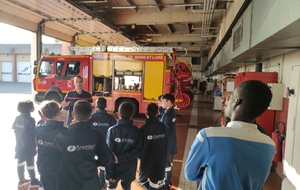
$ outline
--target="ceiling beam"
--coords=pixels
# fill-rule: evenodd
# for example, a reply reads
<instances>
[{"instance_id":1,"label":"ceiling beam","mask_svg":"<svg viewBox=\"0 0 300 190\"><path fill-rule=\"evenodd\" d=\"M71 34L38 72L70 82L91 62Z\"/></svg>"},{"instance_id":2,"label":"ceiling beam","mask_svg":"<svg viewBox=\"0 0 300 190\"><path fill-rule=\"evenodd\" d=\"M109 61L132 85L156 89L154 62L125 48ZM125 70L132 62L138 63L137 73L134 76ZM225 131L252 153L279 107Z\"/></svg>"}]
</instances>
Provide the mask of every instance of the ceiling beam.
<instances>
[{"instance_id":1,"label":"ceiling beam","mask_svg":"<svg viewBox=\"0 0 300 190\"><path fill-rule=\"evenodd\" d=\"M174 30L171 24L167 24L166 26L169 33L172 34L174 33Z\"/></svg>"},{"instance_id":2,"label":"ceiling beam","mask_svg":"<svg viewBox=\"0 0 300 190\"><path fill-rule=\"evenodd\" d=\"M154 0L156 5L157 5L156 7L159 12L160 10L161 12L162 8L161 6L157 6L162 3L159 1L161 0Z\"/></svg>"},{"instance_id":3,"label":"ceiling beam","mask_svg":"<svg viewBox=\"0 0 300 190\"><path fill-rule=\"evenodd\" d=\"M154 36L151 37L153 43L167 42L190 42L188 43L195 42L200 42L201 39L199 34L199 36L188 36L180 34L173 34L171 35ZM141 40L142 41L146 39L138 39L137 41Z\"/></svg>"},{"instance_id":4,"label":"ceiling beam","mask_svg":"<svg viewBox=\"0 0 300 190\"><path fill-rule=\"evenodd\" d=\"M157 31L153 25L146 25L147 27L152 33L156 34L157 32Z\"/></svg>"},{"instance_id":5,"label":"ceiling beam","mask_svg":"<svg viewBox=\"0 0 300 190\"><path fill-rule=\"evenodd\" d=\"M34 32L36 32L37 28L37 23L31 22L23 18L18 17L14 15L13 15L0 11L0 22L1 22L18 27L24 29Z\"/></svg>"},{"instance_id":6,"label":"ceiling beam","mask_svg":"<svg viewBox=\"0 0 300 190\"><path fill-rule=\"evenodd\" d=\"M119 13L114 16L114 24L117 25L128 25L135 24L139 25L144 23L163 24L177 23L181 22L188 23L198 23L202 21L203 14L201 13L194 13L187 11L170 11L166 12L162 11L160 12L146 12L126 14Z\"/></svg>"},{"instance_id":7,"label":"ceiling beam","mask_svg":"<svg viewBox=\"0 0 300 190\"><path fill-rule=\"evenodd\" d=\"M188 34L191 33L191 29L190 24L186 23L186 29Z\"/></svg>"}]
</instances>

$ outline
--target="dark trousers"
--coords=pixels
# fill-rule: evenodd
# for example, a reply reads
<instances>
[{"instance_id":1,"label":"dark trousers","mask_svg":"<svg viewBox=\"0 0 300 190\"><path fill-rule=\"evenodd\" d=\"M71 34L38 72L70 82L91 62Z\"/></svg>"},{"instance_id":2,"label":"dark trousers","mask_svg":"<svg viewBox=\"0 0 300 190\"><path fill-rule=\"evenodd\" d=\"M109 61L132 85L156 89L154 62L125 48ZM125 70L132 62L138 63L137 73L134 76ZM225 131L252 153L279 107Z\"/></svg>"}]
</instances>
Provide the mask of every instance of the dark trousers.
<instances>
[{"instance_id":1,"label":"dark trousers","mask_svg":"<svg viewBox=\"0 0 300 190\"><path fill-rule=\"evenodd\" d=\"M40 181L42 182L44 190L56 190L57 182L57 177L58 171L56 170L54 171L49 171L41 173L40 174Z\"/></svg>"},{"instance_id":2,"label":"dark trousers","mask_svg":"<svg viewBox=\"0 0 300 190\"><path fill-rule=\"evenodd\" d=\"M169 185L171 181L172 171L173 163L173 159L174 155L172 154L167 154L167 161L166 165L165 174L164 183L163 181L164 186L169 186Z\"/></svg>"},{"instance_id":3,"label":"dark trousers","mask_svg":"<svg viewBox=\"0 0 300 190\"><path fill-rule=\"evenodd\" d=\"M148 179L148 177L144 175L141 169L140 168L139 176L138 180L140 184L148 190L157 190L161 185L163 180L162 179L160 180L154 179L152 178Z\"/></svg>"},{"instance_id":4,"label":"dark trousers","mask_svg":"<svg viewBox=\"0 0 300 190\"><path fill-rule=\"evenodd\" d=\"M131 190L131 186L132 180L128 180L124 179L122 180L121 181L121 185L123 189L124 190ZM108 188L107 188L108 190L112 189L116 189L119 181L121 180L116 180L115 183L109 182L108 184Z\"/></svg>"},{"instance_id":5,"label":"dark trousers","mask_svg":"<svg viewBox=\"0 0 300 190\"><path fill-rule=\"evenodd\" d=\"M34 157L25 158L25 157L23 158L19 158L17 164L17 174L18 172L19 181L21 181L25 179L25 162L26 164L27 170L30 178L31 180L35 180L36 179L35 174Z\"/></svg>"},{"instance_id":6,"label":"dark trousers","mask_svg":"<svg viewBox=\"0 0 300 190\"><path fill-rule=\"evenodd\" d=\"M104 188L105 186L105 170L101 169L100 168L99 175L100 185L100 189Z\"/></svg>"}]
</instances>

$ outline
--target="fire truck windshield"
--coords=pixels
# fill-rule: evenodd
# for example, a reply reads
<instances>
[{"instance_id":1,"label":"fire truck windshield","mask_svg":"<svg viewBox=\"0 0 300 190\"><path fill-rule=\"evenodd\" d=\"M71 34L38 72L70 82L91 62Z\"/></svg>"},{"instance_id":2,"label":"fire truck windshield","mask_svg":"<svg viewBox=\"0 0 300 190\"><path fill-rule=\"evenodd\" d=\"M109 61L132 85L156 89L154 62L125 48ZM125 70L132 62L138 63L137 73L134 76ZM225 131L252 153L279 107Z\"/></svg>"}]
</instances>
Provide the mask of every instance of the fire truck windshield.
<instances>
[{"instance_id":1,"label":"fire truck windshield","mask_svg":"<svg viewBox=\"0 0 300 190\"><path fill-rule=\"evenodd\" d=\"M39 73L39 75L42 76L47 76L52 73L53 69L53 62L54 64L53 60L43 60L41 64L39 70L40 68Z\"/></svg>"}]
</instances>

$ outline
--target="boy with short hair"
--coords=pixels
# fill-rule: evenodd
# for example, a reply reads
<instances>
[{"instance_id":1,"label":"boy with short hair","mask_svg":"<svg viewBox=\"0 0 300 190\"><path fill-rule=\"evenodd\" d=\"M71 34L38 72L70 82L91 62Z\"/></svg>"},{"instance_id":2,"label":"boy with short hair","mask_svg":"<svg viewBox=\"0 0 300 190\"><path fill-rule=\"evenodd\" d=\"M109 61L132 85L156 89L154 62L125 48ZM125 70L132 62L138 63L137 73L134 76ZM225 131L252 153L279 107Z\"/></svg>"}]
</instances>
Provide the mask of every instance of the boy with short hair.
<instances>
[{"instance_id":1,"label":"boy with short hair","mask_svg":"<svg viewBox=\"0 0 300 190\"><path fill-rule=\"evenodd\" d=\"M107 166L111 161L112 163L113 156L100 132L91 129L90 122L88 121L91 117L92 111L93 109L91 104L84 100L78 100L74 105L72 116L73 116L74 120L67 130L59 133L56 142L56 147L62 152L62 159L59 171L57 184L58 184L57 190L100 190L100 182L98 177L97 166Z\"/></svg>"},{"instance_id":2,"label":"boy with short hair","mask_svg":"<svg viewBox=\"0 0 300 190\"><path fill-rule=\"evenodd\" d=\"M29 183L31 187L38 187L39 183L38 179L36 179L34 167L34 157L36 154L36 145L34 133L35 125L35 120L30 113L34 111L33 102L29 100L23 100L18 103L17 109L20 113L20 115L16 117L12 127L14 131L16 139L15 153L15 158L18 159L17 170L18 175L19 179L18 187L22 187ZM26 163L27 169L30 179L31 180L26 180L24 175L25 169L25 161Z\"/></svg>"},{"instance_id":3,"label":"boy with short hair","mask_svg":"<svg viewBox=\"0 0 300 190\"><path fill-rule=\"evenodd\" d=\"M149 190L154 190L159 188L159 182L163 181L165 174L165 169L167 158L167 141L168 143L167 135L166 126L161 122L157 119L158 111L158 107L155 103L151 103L146 106L146 112L145 114L147 118L145 123L140 129L141 133L142 145L142 151L140 167L139 180L140 184L145 187Z\"/></svg>"},{"instance_id":4,"label":"boy with short hair","mask_svg":"<svg viewBox=\"0 0 300 190\"><path fill-rule=\"evenodd\" d=\"M161 118L164 113L164 108L162 106L162 101L163 95L159 95L161 96L158 96L157 100L158 110L158 114L157 118L160 119L161 119Z\"/></svg>"},{"instance_id":5,"label":"boy with short hair","mask_svg":"<svg viewBox=\"0 0 300 190\"><path fill-rule=\"evenodd\" d=\"M172 168L173 164L173 158L175 153L176 155L177 151L176 128L176 116L174 108L174 104L175 100L174 96L172 94L168 93L163 96L162 101L162 106L165 110L164 114L162 115L161 120L165 125L167 130L168 140L167 157L167 161L165 171L165 175L163 187L164 190L169 190L171 185Z\"/></svg>"},{"instance_id":6,"label":"boy with short hair","mask_svg":"<svg viewBox=\"0 0 300 190\"><path fill-rule=\"evenodd\" d=\"M137 163L137 159L140 155L142 150L139 129L134 125L131 119L133 115L133 106L129 102L124 102L119 106L118 113L119 120L118 120L116 125L108 129L107 136L107 143L110 150L114 153L115 157L115 163L106 168L107 179L109 179L108 189L115 189L117 186L120 179L123 190L131 190L131 184L135 179Z\"/></svg>"},{"instance_id":7,"label":"boy with short hair","mask_svg":"<svg viewBox=\"0 0 300 190\"><path fill-rule=\"evenodd\" d=\"M100 96L97 100L97 105L98 109L94 114L93 112L92 117L90 120L91 124L91 128L96 130L100 132L104 138L106 138L108 129L116 124L116 120L112 115L108 114L106 110L105 109L107 106L107 102L105 98L101 97ZM101 166L100 169L99 177L100 179L101 189L105 187L105 168Z\"/></svg>"},{"instance_id":8,"label":"boy with short hair","mask_svg":"<svg viewBox=\"0 0 300 190\"><path fill-rule=\"evenodd\" d=\"M45 190L56 190L58 169L61 161L61 154L57 148L56 150L54 142L59 132L67 130L64 126L64 122L58 120L59 115L60 111L60 104L55 101L44 101L41 105L40 109L43 118L46 118L46 120L35 128L35 133L38 145L38 152L37 165L40 176L43 186Z\"/></svg>"}]
</instances>

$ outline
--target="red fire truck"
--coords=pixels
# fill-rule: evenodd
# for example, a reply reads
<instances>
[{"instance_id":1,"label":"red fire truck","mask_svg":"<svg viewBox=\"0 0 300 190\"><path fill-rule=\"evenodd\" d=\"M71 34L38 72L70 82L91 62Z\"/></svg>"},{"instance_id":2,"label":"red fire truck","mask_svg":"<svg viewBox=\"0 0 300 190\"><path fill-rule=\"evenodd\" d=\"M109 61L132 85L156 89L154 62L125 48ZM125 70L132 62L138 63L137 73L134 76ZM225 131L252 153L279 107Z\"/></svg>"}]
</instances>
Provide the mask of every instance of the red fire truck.
<instances>
[{"instance_id":1,"label":"red fire truck","mask_svg":"<svg viewBox=\"0 0 300 190\"><path fill-rule=\"evenodd\" d=\"M34 96L36 101L41 101L45 99L53 99L61 102L67 92L75 88L73 82L74 77L78 75L83 76L83 88L91 93L94 100L101 96L107 99L107 110L112 111L117 111L119 105L124 102L130 102L134 108L134 113L144 113L146 105L151 102L156 102L156 98L162 94L173 92L176 98L176 103L180 108L187 107L190 103L190 97L182 91L180 85L173 90L172 85L172 74L171 70L173 67L174 52L172 48L141 47L137 48L117 47L109 47L105 50L94 49L92 55L44 55L40 60L35 62L34 72L35 76L33 82L34 90L38 93Z\"/></svg>"}]
</instances>

